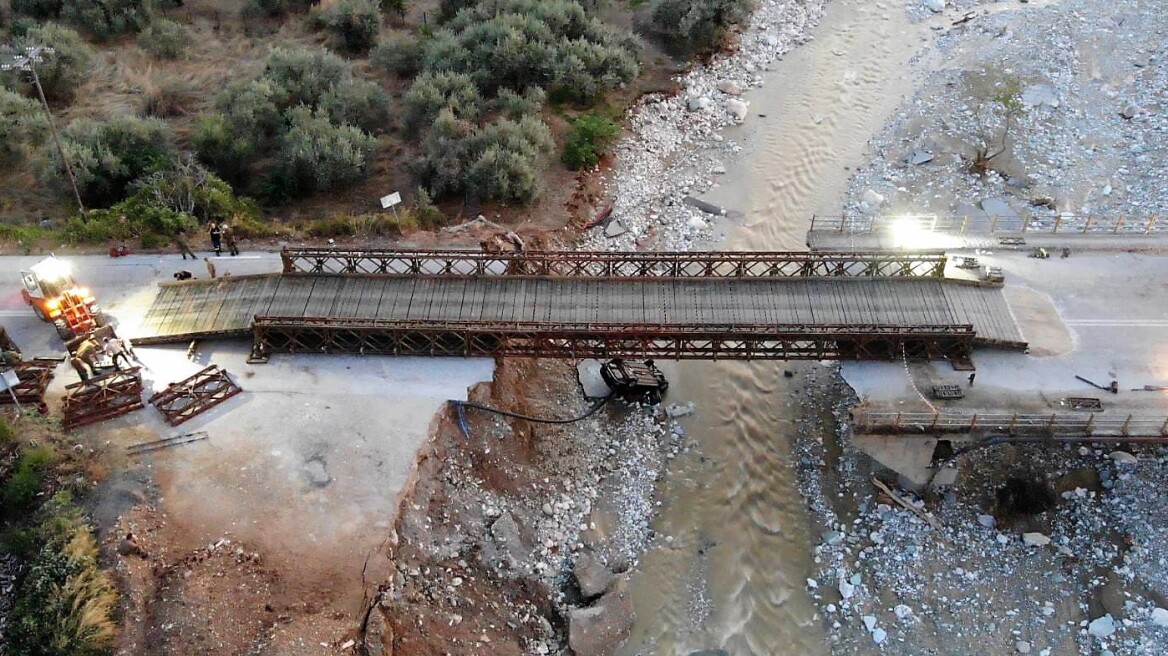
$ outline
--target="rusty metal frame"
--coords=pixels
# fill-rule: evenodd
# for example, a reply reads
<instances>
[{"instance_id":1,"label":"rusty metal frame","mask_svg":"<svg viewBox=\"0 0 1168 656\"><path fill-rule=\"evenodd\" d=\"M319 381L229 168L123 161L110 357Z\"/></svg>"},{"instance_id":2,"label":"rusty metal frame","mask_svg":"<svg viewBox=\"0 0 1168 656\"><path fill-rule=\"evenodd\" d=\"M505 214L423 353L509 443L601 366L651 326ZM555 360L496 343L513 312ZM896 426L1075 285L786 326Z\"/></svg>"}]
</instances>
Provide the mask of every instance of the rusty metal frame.
<instances>
[{"instance_id":1,"label":"rusty metal frame","mask_svg":"<svg viewBox=\"0 0 1168 656\"><path fill-rule=\"evenodd\" d=\"M897 252L555 252L485 253L466 251L366 249L286 248L281 253L284 274L332 274L443 277L479 277L483 276L617 278L647 279L682 278L855 277L943 277L946 259L943 251Z\"/></svg>"},{"instance_id":2,"label":"rusty metal frame","mask_svg":"<svg viewBox=\"0 0 1168 656\"><path fill-rule=\"evenodd\" d=\"M86 382L74 383L66 386L66 394L63 404L63 427L67 430L102 421L125 414L143 407L141 395L143 389L140 371L137 367L123 371L116 371L93 378Z\"/></svg>"},{"instance_id":3,"label":"rusty metal frame","mask_svg":"<svg viewBox=\"0 0 1168 656\"><path fill-rule=\"evenodd\" d=\"M252 359L263 361L271 353L337 353L482 357L497 356L575 358L648 357L673 359L892 360L907 358L961 361L970 358L975 334L971 325L912 326L862 325L813 326L797 325L724 325L690 324L660 325L589 323L494 322L486 321L436 322L368 319L260 316L255 318Z\"/></svg>"},{"instance_id":4,"label":"rusty metal frame","mask_svg":"<svg viewBox=\"0 0 1168 656\"><path fill-rule=\"evenodd\" d=\"M853 411L851 417L855 433L874 434L927 435L960 434L1053 437L1076 435L1131 438L1135 437L1168 438L1168 416L1147 416L1125 415L1105 416L1093 413L979 413L975 414L930 412L907 413L891 411Z\"/></svg>"},{"instance_id":5,"label":"rusty metal frame","mask_svg":"<svg viewBox=\"0 0 1168 656\"><path fill-rule=\"evenodd\" d=\"M220 404L243 391L230 377L227 371L216 365L211 365L185 379L168 385L166 389L156 393L149 398L148 402L160 411L171 426L176 426Z\"/></svg>"},{"instance_id":6,"label":"rusty metal frame","mask_svg":"<svg viewBox=\"0 0 1168 656\"><path fill-rule=\"evenodd\" d=\"M24 361L13 367L21 383L11 388L19 403L38 404L43 401L45 391L55 375L56 362L46 362ZM0 393L0 404L12 404L12 394Z\"/></svg>"}]
</instances>

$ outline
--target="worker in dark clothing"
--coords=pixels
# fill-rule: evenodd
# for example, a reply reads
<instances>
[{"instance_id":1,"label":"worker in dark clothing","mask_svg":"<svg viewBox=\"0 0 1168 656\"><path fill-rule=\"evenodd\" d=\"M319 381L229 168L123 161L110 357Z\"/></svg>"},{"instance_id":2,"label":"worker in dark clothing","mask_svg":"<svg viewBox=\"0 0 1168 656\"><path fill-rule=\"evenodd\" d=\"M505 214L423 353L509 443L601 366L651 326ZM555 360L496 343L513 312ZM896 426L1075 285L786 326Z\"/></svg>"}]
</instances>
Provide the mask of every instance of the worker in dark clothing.
<instances>
[{"instance_id":1,"label":"worker in dark clothing","mask_svg":"<svg viewBox=\"0 0 1168 656\"><path fill-rule=\"evenodd\" d=\"M973 387L976 374L977 373L971 373L968 378L970 388L971 387Z\"/></svg>"},{"instance_id":2,"label":"worker in dark clothing","mask_svg":"<svg viewBox=\"0 0 1168 656\"><path fill-rule=\"evenodd\" d=\"M193 274L189 271L183 270L174 273L173 276L176 281L182 281L194 279Z\"/></svg>"},{"instance_id":3,"label":"worker in dark clothing","mask_svg":"<svg viewBox=\"0 0 1168 656\"><path fill-rule=\"evenodd\" d=\"M193 260L198 259L191 250L187 241L187 235L185 230L179 230L175 237L175 242L184 260L189 256Z\"/></svg>"},{"instance_id":4,"label":"worker in dark clothing","mask_svg":"<svg viewBox=\"0 0 1168 656\"><path fill-rule=\"evenodd\" d=\"M221 254L221 250L222 230L220 226L217 222L212 221L209 225L208 231L210 235L213 250L217 256Z\"/></svg>"},{"instance_id":5,"label":"worker in dark clothing","mask_svg":"<svg viewBox=\"0 0 1168 656\"><path fill-rule=\"evenodd\" d=\"M234 229L229 223L224 223L222 227L222 235L231 256L235 256L239 254L239 250L236 243Z\"/></svg>"},{"instance_id":6,"label":"worker in dark clothing","mask_svg":"<svg viewBox=\"0 0 1168 656\"><path fill-rule=\"evenodd\" d=\"M70 357L69 360L70 365L74 368L83 383L87 382L89 378L89 375L83 362L77 357Z\"/></svg>"}]
</instances>

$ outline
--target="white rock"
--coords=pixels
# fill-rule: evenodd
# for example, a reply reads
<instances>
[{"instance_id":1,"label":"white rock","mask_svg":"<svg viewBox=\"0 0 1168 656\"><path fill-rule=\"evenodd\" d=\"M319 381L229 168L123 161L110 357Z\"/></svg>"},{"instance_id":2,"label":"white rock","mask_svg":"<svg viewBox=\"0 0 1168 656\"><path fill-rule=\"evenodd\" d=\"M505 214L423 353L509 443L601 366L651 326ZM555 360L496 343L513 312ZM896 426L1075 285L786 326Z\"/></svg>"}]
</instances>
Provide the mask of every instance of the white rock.
<instances>
[{"instance_id":1,"label":"white rock","mask_svg":"<svg viewBox=\"0 0 1168 656\"><path fill-rule=\"evenodd\" d=\"M885 201L884 196L871 189L866 189L862 195L862 200L871 206L878 207L882 205Z\"/></svg>"},{"instance_id":2,"label":"white rock","mask_svg":"<svg viewBox=\"0 0 1168 656\"><path fill-rule=\"evenodd\" d=\"M724 80L718 83L717 88L720 91L727 94L737 96L742 94L742 88L736 83L730 80Z\"/></svg>"},{"instance_id":3,"label":"white rock","mask_svg":"<svg viewBox=\"0 0 1168 656\"><path fill-rule=\"evenodd\" d=\"M886 640L887 634L885 630L881 628L876 628L871 634L873 640L875 644L881 644Z\"/></svg>"},{"instance_id":4,"label":"white rock","mask_svg":"<svg viewBox=\"0 0 1168 656\"><path fill-rule=\"evenodd\" d=\"M1030 653L1031 649L1031 644L1026 641L1018 641L1016 644L1016 649L1019 653L1024 654Z\"/></svg>"},{"instance_id":5,"label":"white rock","mask_svg":"<svg viewBox=\"0 0 1168 656\"><path fill-rule=\"evenodd\" d=\"M876 616L866 615L862 617L863 623L868 631L873 631L876 626L877 620Z\"/></svg>"},{"instance_id":6,"label":"white rock","mask_svg":"<svg viewBox=\"0 0 1168 656\"><path fill-rule=\"evenodd\" d=\"M1099 638L1106 638L1112 635L1116 630L1113 618L1108 614L1094 620L1088 625L1088 633L1093 636Z\"/></svg>"},{"instance_id":7,"label":"white rock","mask_svg":"<svg viewBox=\"0 0 1168 656\"><path fill-rule=\"evenodd\" d=\"M818 584L816 580L808 577L807 582L807 587L810 589L818 589Z\"/></svg>"},{"instance_id":8,"label":"white rock","mask_svg":"<svg viewBox=\"0 0 1168 656\"><path fill-rule=\"evenodd\" d=\"M840 594L843 599L849 599L854 595L855 587L850 583L847 580L841 579L838 588Z\"/></svg>"},{"instance_id":9,"label":"white rock","mask_svg":"<svg viewBox=\"0 0 1168 656\"><path fill-rule=\"evenodd\" d=\"M1027 532L1022 535L1023 543L1029 546L1045 546L1050 544L1051 540L1049 537L1039 532Z\"/></svg>"},{"instance_id":10,"label":"white rock","mask_svg":"<svg viewBox=\"0 0 1168 656\"><path fill-rule=\"evenodd\" d=\"M726 111L735 118L739 122L744 121L748 112L748 107L747 102L734 98L726 101L725 106Z\"/></svg>"},{"instance_id":11,"label":"white rock","mask_svg":"<svg viewBox=\"0 0 1168 656\"><path fill-rule=\"evenodd\" d=\"M687 222L688 227L694 230L703 230L707 228L708 224L704 220L699 217L694 216L690 218Z\"/></svg>"},{"instance_id":12,"label":"white rock","mask_svg":"<svg viewBox=\"0 0 1168 656\"><path fill-rule=\"evenodd\" d=\"M710 98L703 96L692 98L688 101L688 108L692 111L707 110L712 106L712 102Z\"/></svg>"},{"instance_id":13,"label":"white rock","mask_svg":"<svg viewBox=\"0 0 1168 656\"><path fill-rule=\"evenodd\" d=\"M1117 464L1138 464L1138 459L1135 455L1122 451L1116 451L1110 452L1109 457Z\"/></svg>"},{"instance_id":14,"label":"white rock","mask_svg":"<svg viewBox=\"0 0 1168 656\"><path fill-rule=\"evenodd\" d=\"M978 521L980 525L989 528L994 528L996 525L996 520L994 516L990 515L983 515L978 515Z\"/></svg>"},{"instance_id":15,"label":"white rock","mask_svg":"<svg viewBox=\"0 0 1168 656\"><path fill-rule=\"evenodd\" d=\"M935 13L939 13L944 11L946 5L945 0L923 0L923 5L927 8Z\"/></svg>"},{"instance_id":16,"label":"white rock","mask_svg":"<svg viewBox=\"0 0 1168 656\"><path fill-rule=\"evenodd\" d=\"M913 615L913 611L909 606L902 604L898 604L894 609L894 613L898 619L904 619Z\"/></svg>"},{"instance_id":17,"label":"white rock","mask_svg":"<svg viewBox=\"0 0 1168 656\"><path fill-rule=\"evenodd\" d=\"M1168 610L1157 607L1152 611L1150 616L1153 623L1162 627L1168 627Z\"/></svg>"}]
</instances>

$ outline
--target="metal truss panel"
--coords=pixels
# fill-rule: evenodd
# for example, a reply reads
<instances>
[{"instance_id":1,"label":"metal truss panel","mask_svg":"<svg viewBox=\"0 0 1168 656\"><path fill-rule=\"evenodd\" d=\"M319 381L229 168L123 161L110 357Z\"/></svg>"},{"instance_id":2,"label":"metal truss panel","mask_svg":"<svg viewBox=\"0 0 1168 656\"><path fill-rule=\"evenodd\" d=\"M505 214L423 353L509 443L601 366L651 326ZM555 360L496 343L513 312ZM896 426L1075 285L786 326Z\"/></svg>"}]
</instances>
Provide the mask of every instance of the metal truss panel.
<instances>
[{"instance_id":1,"label":"metal truss panel","mask_svg":"<svg viewBox=\"0 0 1168 656\"><path fill-rule=\"evenodd\" d=\"M467 251L302 248L282 250L283 273L445 277L558 277L650 279L703 278L844 277L943 277L946 258L942 251L910 252L565 252L482 253Z\"/></svg>"},{"instance_id":2,"label":"metal truss panel","mask_svg":"<svg viewBox=\"0 0 1168 656\"><path fill-rule=\"evenodd\" d=\"M12 388L18 403L38 404L42 402L46 388L54 377L55 362L24 361L13 367L21 382ZM0 404L11 404L13 400L12 395L4 392L0 392Z\"/></svg>"},{"instance_id":3,"label":"metal truss panel","mask_svg":"<svg viewBox=\"0 0 1168 656\"><path fill-rule=\"evenodd\" d=\"M67 385L63 406L63 427L68 430L116 417L143 407L141 393L143 388L139 368L134 368L123 371L117 371L93 378L88 381Z\"/></svg>"},{"instance_id":4,"label":"metal truss panel","mask_svg":"<svg viewBox=\"0 0 1168 656\"><path fill-rule=\"evenodd\" d=\"M227 371L215 365L211 365L190 377L168 385L166 389L151 396L149 402L159 410L171 426L176 426L214 407L241 392L241 388L232 381Z\"/></svg>"},{"instance_id":5,"label":"metal truss panel","mask_svg":"<svg viewBox=\"0 0 1168 656\"><path fill-rule=\"evenodd\" d=\"M265 358L272 352L301 353L340 353L482 357L610 358L615 357L649 357L673 359L895 360L901 358L959 360L969 359L975 334L971 326L795 325L736 325L680 324L668 325L544 323L538 322L449 322L437 323L360 319L284 317L257 317L254 326L253 358Z\"/></svg>"}]
</instances>

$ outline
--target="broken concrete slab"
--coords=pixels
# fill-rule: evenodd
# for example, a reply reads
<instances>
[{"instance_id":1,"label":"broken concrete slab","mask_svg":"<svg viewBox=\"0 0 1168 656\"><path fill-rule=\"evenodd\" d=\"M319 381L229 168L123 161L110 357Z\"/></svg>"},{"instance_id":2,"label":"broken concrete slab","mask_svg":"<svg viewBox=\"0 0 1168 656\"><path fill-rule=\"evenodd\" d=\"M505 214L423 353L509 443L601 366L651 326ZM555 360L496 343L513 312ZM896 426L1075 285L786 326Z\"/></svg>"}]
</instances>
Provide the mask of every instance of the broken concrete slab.
<instances>
[{"instance_id":1,"label":"broken concrete slab","mask_svg":"<svg viewBox=\"0 0 1168 656\"><path fill-rule=\"evenodd\" d=\"M934 157L932 152L924 150L915 150L910 157L909 160L912 165L921 165L933 161Z\"/></svg>"},{"instance_id":2,"label":"broken concrete slab","mask_svg":"<svg viewBox=\"0 0 1168 656\"><path fill-rule=\"evenodd\" d=\"M1057 108L1060 104L1056 90L1051 85L1043 84L1036 84L1025 89L1020 96L1020 101L1025 105L1029 107L1035 107L1043 105L1052 108Z\"/></svg>"}]
</instances>

